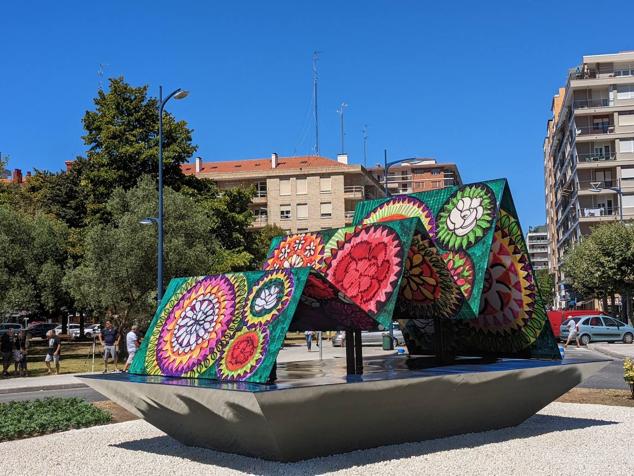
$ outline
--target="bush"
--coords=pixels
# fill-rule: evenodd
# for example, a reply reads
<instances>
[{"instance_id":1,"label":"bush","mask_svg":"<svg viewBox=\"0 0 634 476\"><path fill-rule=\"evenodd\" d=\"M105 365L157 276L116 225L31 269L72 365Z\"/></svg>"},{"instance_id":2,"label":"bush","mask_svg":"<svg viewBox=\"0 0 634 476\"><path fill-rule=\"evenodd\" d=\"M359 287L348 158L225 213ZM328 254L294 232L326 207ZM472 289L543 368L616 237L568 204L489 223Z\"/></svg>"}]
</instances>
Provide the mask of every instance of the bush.
<instances>
[{"instance_id":1,"label":"bush","mask_svg":"<svg viewBox=\"0 0 634 476\"><path fill-rule=\"evenodd\" d=\"M107 423L111 420L111 415L85 401L78 398L46 398L41 400L0 403L0 441L4 441L34 436Z\"/></svg>"}]
</instances>

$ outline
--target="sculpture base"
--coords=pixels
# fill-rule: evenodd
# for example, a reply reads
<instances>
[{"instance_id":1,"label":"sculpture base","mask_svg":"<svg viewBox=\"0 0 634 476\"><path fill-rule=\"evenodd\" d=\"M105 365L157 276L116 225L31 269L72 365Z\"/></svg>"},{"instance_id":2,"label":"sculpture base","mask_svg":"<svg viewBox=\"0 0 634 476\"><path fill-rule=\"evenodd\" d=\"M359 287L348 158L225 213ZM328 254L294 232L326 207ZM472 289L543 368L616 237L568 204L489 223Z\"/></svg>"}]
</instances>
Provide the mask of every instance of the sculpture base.
<instances>
[{"instance_id":1,"label":"sculpture base","mask_svg":"<svg viewBox=\"0 0 634 476\"><path fill-rule=\"evenodd\" d=\"M346 376L344 359L332 359L321 362L294 362L278 365L278 381L272 385L236 383L117 374L80 377L86 384L186 445L202 447L277 461L293 461L368 448L502 428L517 425L606 365L609 361L562 360L554 361L503 359L488 364L473 358L461 360L452 365L436 367L427 364L415 365L405 357L366 358L364 375Z\"/></svg>"}]
</instances>

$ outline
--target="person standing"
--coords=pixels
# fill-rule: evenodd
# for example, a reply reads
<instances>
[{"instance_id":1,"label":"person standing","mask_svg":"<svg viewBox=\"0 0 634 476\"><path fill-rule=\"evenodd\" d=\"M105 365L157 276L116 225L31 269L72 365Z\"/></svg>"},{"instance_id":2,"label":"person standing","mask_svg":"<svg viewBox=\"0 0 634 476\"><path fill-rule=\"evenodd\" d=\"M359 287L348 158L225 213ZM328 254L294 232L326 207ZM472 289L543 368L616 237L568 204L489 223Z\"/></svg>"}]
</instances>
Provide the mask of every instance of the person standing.
<instances>
[{"instance_id":1,"label":"person standing","mask_svg":"<svg viewBox=\"0 0 634 476\"><path fill-rule=\"evenodd\" d=\"M20 376L25 377L27 376L27 357L29 345L29 340L27 332L25 330L21 329L15 339L14 358L16 375L19 373Z\"/></svg>"},{"instance_id":2,"label":"person standing","mask_svg":"<svg viewBox=\"0 0 634 476\"><path fill-rule=\"evenodd\" d=\"M307 346L307 350L310 352L311 350L313 334L313 332L312 330L309 330L305 331L305 337Z\"/></svg>"},{"instance_id":3,"label":"person standing","mask_svg":"<svg viewBox=\"0 0 634 476\"><path fill-rule=\"evenodd\" d=\"M55 366L55 373L58 374L60 373L60 363L59 363L61 355L61 339L55 334L53 330L47 331L48 347L47 354L45 358L45 363L48 370L49 375L53 373L51 366L51 362L53 362Z\"/></svg>"},{"instance_id":4,"label":"person standing","mask_svg":"<svg viewBox=\"0 0 634 476\"><path fill-rule=\"evenodd\" d=\"M105 326L99 334L99 339L104 351L104 373L108 373L108 363L109 357L113 357L115 372L118 371L117 352L117 347L119 343L119 334L117 329L112 324L109 320L105 322Z\"/></svg>"},{"instance_id":5,"label":"person standing","mask_svg":"<svg viewBox=\"0 0 634 476\"><path fill-rule=\"evenodd\" d=\"M12 328L9 328L0 338L0 351L2 358L2 362L3 368L2 375L5 377L9 377L9 373L8 370L10 366L13 352L14 344L14 332Z\"/></svg>"},{"instance_id":6,"label":"person standing","mask_svg":"<svg viewBox=\"0 0 634 476\"><path fill-rule=\"evenodd\" d=\"M128 354L128 358L123 371L127 372L134 358L136 352L139 346L139 338L137 334L138 326L133 325L130 330L126 335L126 345Z\"/></svg>"},{"instance_id":7,"label":"person standing","mask_svg":"<svg viewBox=\"0 0 634 476\"><path fill-rule=\"evenodd\" d=\"M572 339L575 339L577 348L580 348L580 344L578 334L579 329L577 324L574 319L570 318L569 318L567 326L569 332L567 340L563 348L567 348L568 344L570 343Z\"/></svg>"}]
</instances>

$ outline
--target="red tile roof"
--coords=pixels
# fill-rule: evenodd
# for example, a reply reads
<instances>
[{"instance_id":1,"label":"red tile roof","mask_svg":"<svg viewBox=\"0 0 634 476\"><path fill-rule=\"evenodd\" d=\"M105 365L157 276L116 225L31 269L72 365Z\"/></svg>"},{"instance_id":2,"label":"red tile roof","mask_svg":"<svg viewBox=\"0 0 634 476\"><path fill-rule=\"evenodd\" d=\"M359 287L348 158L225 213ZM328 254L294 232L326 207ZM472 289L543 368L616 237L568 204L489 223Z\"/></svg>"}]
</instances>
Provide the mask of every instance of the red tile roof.
<instances>
[{"instance_id":1,"label":"red tile roof","mask_svg":"<svg viewBox=\"0 0 634 476\"><path fill-rule=\"evenodd\" d=\"M273 170L270 158L255 159L234 161L210 162L202 162L200 173L219 173L242 172L251 172L275 170L293 170L317 167L346 167L347 165L325 157L317 156L298 156L296 157L279 157L277 167ZM195 174L196 167L193 163L180 165L183 173L188 175Z\"/></svg>"}]
</instances>

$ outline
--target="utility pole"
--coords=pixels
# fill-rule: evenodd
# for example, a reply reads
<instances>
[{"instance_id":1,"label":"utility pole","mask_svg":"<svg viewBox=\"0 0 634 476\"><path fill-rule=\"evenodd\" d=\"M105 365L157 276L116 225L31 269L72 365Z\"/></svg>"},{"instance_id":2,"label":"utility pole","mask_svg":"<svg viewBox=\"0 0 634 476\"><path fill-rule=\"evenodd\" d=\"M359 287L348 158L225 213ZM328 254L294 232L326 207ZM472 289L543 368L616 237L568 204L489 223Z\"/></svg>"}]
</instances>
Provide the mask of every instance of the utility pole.
<instances>
[{"instance_id":1,"label":"utility pole","mask_svg":"<svg viewBox=\"0 0 634 476\"><path fill-rule=\"evenodd\" d=\"M318 76L317 63L319 56L319 52L314 50L312 58L313 80L313 102L314 110L315 132L315 145L314 149L317 156L319 156L320 151L319 146L319 131L318 108Z\"/></svg>"},{"instance_id":2,"label":"utility pole","mask_svg":"<svg viewBox=\"0 0 634 476\"><path fill-rule=\"evenodd\" d=\"M344 102L342 102L339 109L336 111L339 113L340 117L340 124L341 146L341 154L345 154L345 142L344 117L344 113L345 109L348 105Z\"/></svg>"},{"instance_id":3,"label":"utility pole","mask_svg":"<svg viewBox=\"0 0 634 476\"><path fill-rule=\"evenodd\" d=\"M364 167L368 168L367 167L367 141L368 137L367 130L367 124L365 124L362 131L363 133L363 147Z\"/></svg>"}]
</instances>

